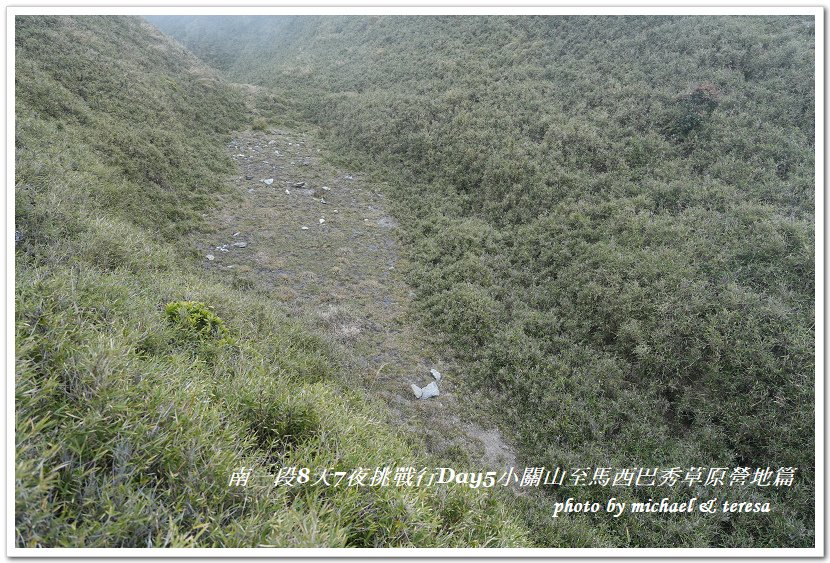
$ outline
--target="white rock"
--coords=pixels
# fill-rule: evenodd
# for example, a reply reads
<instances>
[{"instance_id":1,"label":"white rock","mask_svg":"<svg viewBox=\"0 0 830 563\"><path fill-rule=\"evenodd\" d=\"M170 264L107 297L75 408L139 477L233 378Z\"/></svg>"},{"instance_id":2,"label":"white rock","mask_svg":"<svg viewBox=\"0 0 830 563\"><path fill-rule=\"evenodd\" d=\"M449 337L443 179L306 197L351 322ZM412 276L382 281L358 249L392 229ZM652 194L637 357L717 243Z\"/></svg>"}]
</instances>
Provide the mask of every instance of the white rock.
<instances>
[{"instance_id":1,"label":"white rock","mask_svg":"<svg viewBox=\"0 0 830 563\"><path fill-rule=\"evenodd\" d=\"M234 247L243 248L247 247L248 242L240 241L238 242L233 243L233 244Z\"/></svg>"},{"instance_id":2,"label":"white rock","mask_svg":"<svg viewBox=\"0 0 830 563\"><path fill-rule=\"evenodd\" d=\"M303 230L307 230L310 228L307 226L302 226L301 229Z\"/></svg>"},{"instance_id":3,"label":"white rock","mask_svg":"<svg viewBox=\"0 0 830 563\"><path fill-rule=\"evenodd\" d=\"M272 184L274 180L273 178L268 178L270 179L264 179L261 181L267 185L271 185Z\"/></svg>"},{"instance_id":4,"label":"white rock","mask_svg":"<svg viewBox=\"0 0 830 563\"><path fill-rule=\"evenodd\" d=\"M325 219L324 218L320 218L322 219L319 219L319 223L321 224L325 223Z\"/></svg>"},{"instance_id":5,"label":"white rock","mask_svg":"<svg viewBox=\"0 0 830 563\"><path fill-rule=\"evenodd\" d=\"M320 199L321 204L325 204L327 203L325 199L323 198Z\"/></svg>"},{"instance_id":6,"label":"white rock","mask_svg":"<svg viewBox=\"0 0 830 563\"><path fill-rule=\"evenodd\" d=\"M423 393L421 388L414 384L411 384L411 388L416 398L420 399L421 398Z\"/></svg>"},{"instance_id":7,"label":"white rock","mask_svg":"<svg viewBox=\"0 0 830 563\"><path fill-rule=\"evenodd\" d=\"M426 399L437 396L440 394L437 384L435 380L425 387L421 389L421 399Z\"/></svg>"},{"instance_id":8,"label":"white rock","mask_svg":"<svg viewBox=\"0 0 830 563\"><path fill-rule=\"evenodd\" d=\"M207 254L206 257L208 261L213 261L215 257L211 254Z\"/></svg>"},{"instance_id":9,"label":"white rock","mask_svg":"<svg viewBox=\"0 0 830 563\"><path fill-rule=\"evenodd\" d=\"M236 237L240 235L240 232L236 232L231 236Z\"/></svg>"},{"instance_id":10,"label":"white rock","mask_svg":"<svg viewBox=\"0 0 830 563\"><path fill-rule=\"evenodd\" d=\"M431 375L433 376L436 381L440 381L442 377L440 372L437 369L433 368L430 371Z\"/></svg>"},{"instance_id":11,"label":"white rock","mask_svg":"<svg viewBox=\"0 0 830 563\"><path fill-rule=\"evenodd\" d=\"M290 191L287 189L285 189L285 193L288 195L290 195Z\"/></svg>"},{"instance_id":12,"label":"white rock","mask_svg":"<svg viewBox=\"0 0 830 563\"><path fill-rule=\"evenodd\" d=\"M325 191L330 191L330 188L327 186L322 186L322 188L321 189Z\"/></svg>"}]
</instances>

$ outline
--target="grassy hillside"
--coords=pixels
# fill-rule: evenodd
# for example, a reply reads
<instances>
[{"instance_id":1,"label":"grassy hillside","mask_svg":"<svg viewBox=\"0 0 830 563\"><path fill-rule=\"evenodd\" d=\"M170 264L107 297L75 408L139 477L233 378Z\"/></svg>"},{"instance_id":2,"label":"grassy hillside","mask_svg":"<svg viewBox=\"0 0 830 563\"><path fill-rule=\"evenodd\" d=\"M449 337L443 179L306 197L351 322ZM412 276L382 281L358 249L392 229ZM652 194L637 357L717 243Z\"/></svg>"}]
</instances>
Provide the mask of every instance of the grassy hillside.
<instances>
[{"instance_id":1,"label":"grassy hillside","mask_svg":"<svg viewBox=\"0 0 830 563\"><path fill-rule=\"evenodd\" d=\"M338 387L340 361L328 344L259 293L236 289L204 274L182 238L205 227L204 220L233 165L222 148L228 133L249 123L241 94L192 56L139 18L26 16L15 19L16 178L15 386L15 544L20 547L254 547L495 546L528 544L527 536L497 495L458 488L271 487L279 467L346 469L382 466L431 466L393 429L384 424L384 410ZM229 487L229 478L240 466L255 470L249 487Z\"/></svg>"},{"instance_id":2,"label":"grassy hillside","mask_svg":"<svg viewBox=\"0 0 830 563\"><path fill-rule=\"evenodd\" d=\"M591 545L811 546L814 541L814 137L814 27L808 17L567 17L442 17L150 18L233 80L270 86L329 134L331 142L387 180L403 227L422 319L454 347L467 372L467 383L487 396L486 406L517 432L526 465L578 467L798 466L797 486L751 491L753 497L772 501L776 514L670 519L584 517L554 527L540 515L536 530L543 545L588 538ZM603 487L563 487L550 491L556 498L608 496ZM712 495L712 489L691 487L668 495ZM647 500L653 491L630 489L623 498Z\"/></svg>"}]
</instances>

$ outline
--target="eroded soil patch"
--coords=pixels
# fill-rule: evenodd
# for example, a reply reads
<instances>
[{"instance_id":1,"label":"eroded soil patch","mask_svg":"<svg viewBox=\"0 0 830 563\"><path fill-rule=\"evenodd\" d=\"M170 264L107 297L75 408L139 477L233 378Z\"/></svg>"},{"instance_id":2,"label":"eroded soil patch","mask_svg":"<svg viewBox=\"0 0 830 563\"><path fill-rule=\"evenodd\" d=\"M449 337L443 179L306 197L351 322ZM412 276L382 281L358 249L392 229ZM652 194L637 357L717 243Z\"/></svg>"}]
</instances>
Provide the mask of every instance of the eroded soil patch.
<instances>
[{"instance_id":1,"label":"eroded soil patch","mask_svg":"<svg viewBox=\"0 0 830 563\"><path fill-rule=\"evenodd\" d=\"M255 288L286 304L294 315L314 324L340 347L350 363L346 371L354 377L348 383L385 402L396 423L434 454L464 458L485 468L499 469L516 464L515 455L494 425L480 424L463 415L456 394L460 375L434 354L423 334L406 318L413 294L400 275L400 257L395 232L397 224L379 188L359 172L341 169L330 164L309 134L273 130L267 133L242 132L227 147L239 167L232 195L223 199L212 240L202 240L198 245L205 259L205 267L232 278L234 285ZM410 389L411 382L422 387L432 380L428 370L434 367L443 372L439 397L417 401Z\"/></svg>"}]
</instances>

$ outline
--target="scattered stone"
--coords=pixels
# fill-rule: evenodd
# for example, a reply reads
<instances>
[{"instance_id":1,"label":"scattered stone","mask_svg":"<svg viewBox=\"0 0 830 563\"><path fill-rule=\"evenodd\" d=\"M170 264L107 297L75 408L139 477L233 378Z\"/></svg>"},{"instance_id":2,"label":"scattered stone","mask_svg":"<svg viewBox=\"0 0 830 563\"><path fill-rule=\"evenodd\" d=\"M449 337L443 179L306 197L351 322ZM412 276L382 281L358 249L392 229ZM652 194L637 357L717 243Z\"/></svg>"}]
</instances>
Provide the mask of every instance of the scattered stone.
<instances>
[{"instance_id":1,"label":"scattered stone","mask_svg":"<svg viewBox=\"0 0 830 563\"><path fill-rule=\"evenodd\" d=\"M261 181L267 185L271 185L272 184L274 180L273 178L268 178L270 179L264 179Z\"/></svg>"},{"instance_id":2,"label":"scattered stone","mask_svg":"<svg viewBox=\"0 0 830 563\"><path fill-rule=\"evenodd\" d=\"M232 243L234 247L243 248L247 247L248 243L243 241L239 241L239 242Z\"/></svg>"},{"instance_id":3,"label":"scattered stone","mask_svg":"<svg viewBox=\"0 0 830 563\"><path fill-rule=\"evenodd\" d=\"M435 396L439 396L440 392L436 382L432 381L429 385L422 389L423 394L422 395L423 399L429 398Z\"/></svg>"},{"instance_id":4,"label":"scattered stone","mask_svg":"<svg viewBox=\"0 0 830 563\"><path fill-rule=\"evenodd\" d=\"M300 182L298 182L294 183L292 187L297 188L303 188L306 184L305 180Z\"/></svg>"},{"instance_id":5,"label":"scattered stone","mask_svg":"<svg viewBox=\"0 0 830 563\"><path fill-rule=\"evenodd\" d=\"M339 210L335 209L334 212L335 213L339 213Z\"/></svg>"},{"instance_id":6,"label":"scattered stone","mask_svg":"<svg viewBox=\"0 0 830 563\"><path fill-rule=\"evenodd\" d=\"M290 195L290 193L289 189L285 189L285 193L288 195Z\"/></svg>"},{"instance_id":7,"label":"scattered stone","mask_svg":"<svg viewBox=\"0 0 830 563\"><path fill-rule=\"evenodd\" d=\"M307 226L302 226L301 229L303 230L307 230L310 228Z\"/></svg>"},{"instance_id":8,"label":"scattered stone","mask_svg":"<svg viewBox=\"0 0 830 563\"><path fill-rule=\"evenodd\" d=\"M206 257L208 261L213 261L215 257L211 254L207 254Z\"/></svg>"},{"instance_id":9,"label":"scattered stone","mask_svg":"<svg viewBox=\"0 0 830 563\"><path fill-rule=\"evenodd\" d=\"M352 180L354 179L352 175L346 175L343 177L347 180Z\"/></svg>"},{"instance_id":10,"label":"scattered stone","mask_svg":"<svg viewBox=\"0 0 830 563\"><path fill-rule=\"evenodd\" d=\"M436 381L440 381L442 377L441 373L436 369L432 368L430 371L431 374Z\"/></svg>"},{"instance_id":11,"label":"scattered stone","mask_svg":"<svg viewBox=\"0 0 830 563\"><path fill-rule=\"evenodd\" d=\"M253 180L254 178L254 176L250 175L246 175L245 178L247 180Z\"/></svg>"},{"instance_id":12,"label":"scattered stone","mask_svg":"<svg viewBox=\"0 0 830 563\"><path fill-rule=\"evenodd\" d=\"M427 399L432 397L439 396L440 393L437 385L435 381L430 383L430 384L423 388L419 388L416 384L411 384L411 388L417 399Z\"/></svg>"},{"instance_id":13,"label":"scattered stone","mask_svg":"<svg viewBox=\"0 0 830 563\"><path fill-rule=\"evenodd\" d=\"M320 218L319 221L320 225L321 224L325 223L325 219L324 218Z\"/></svg>"},{"instance_id":14,"label":"scattered stone","mask_svg":"<svg viewBox=\"0 0 830 563\"><path fill-rule=\"evenodd\" d=\"M325 191L330 191L330 188L327 186L322 186L321 189Z\"/></svg>"},{"instance_id":15,"label":"scattered stone","mask_svg":"<svg viewBox=\"0 0 830 563\"><path fill-rule=\"evenodd\" d=\"M321 198L320 201L322 204L326 204L327 203L324 198Z\"/></svg>"},{"instance_id":16,"label":"scattered stone","mask_svg":"<svg viewBox=\"0 0 830 563\"><path fill-rule=\"evenodd\" d=\"M231 236L235 237L240 235L240 232L236 232Z\"/></svg>"}]
</instances>

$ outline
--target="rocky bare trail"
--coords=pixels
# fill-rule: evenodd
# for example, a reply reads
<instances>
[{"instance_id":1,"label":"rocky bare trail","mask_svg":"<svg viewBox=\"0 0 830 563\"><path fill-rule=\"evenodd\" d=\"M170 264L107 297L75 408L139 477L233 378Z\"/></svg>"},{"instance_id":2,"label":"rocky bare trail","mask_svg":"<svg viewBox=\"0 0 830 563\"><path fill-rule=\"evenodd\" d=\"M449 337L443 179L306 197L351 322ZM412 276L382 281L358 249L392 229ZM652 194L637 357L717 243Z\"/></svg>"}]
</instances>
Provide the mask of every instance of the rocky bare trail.
<instances>
[{"instance_id":1,"label":"rocky bare trail","mask_svg":"<svg viewBox=\"0 0 830 563\"><path fill-rule=\"evenodd\" d=\"M406 318L413 294L400 275L396 223L379 188L360 173L334 167L308 134L275 130L268 132L242 132L226 147L239 168L232 193L220 207L213 240L202 240L199 245L208 269L231 277L234 284L264 290L270 298L280 300L298 317L316 325L343 350L351 365L345 366L354 386L386 403L399 425L434 454L459 456L482 468L498 469L516 464L514 453L494 425L478 424L468 412L466 417L456 395L458 375L435 354L419 330ZM414 396L410 385L426 386L431 381L430 368L441 370L440 395L421 401Z\"/></svg>"}]
</instances>

